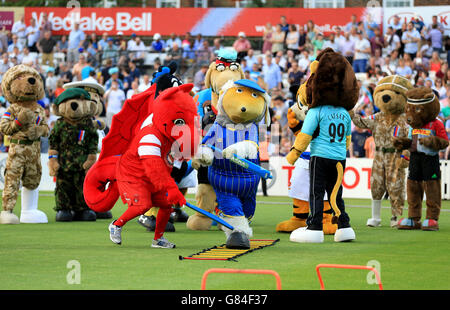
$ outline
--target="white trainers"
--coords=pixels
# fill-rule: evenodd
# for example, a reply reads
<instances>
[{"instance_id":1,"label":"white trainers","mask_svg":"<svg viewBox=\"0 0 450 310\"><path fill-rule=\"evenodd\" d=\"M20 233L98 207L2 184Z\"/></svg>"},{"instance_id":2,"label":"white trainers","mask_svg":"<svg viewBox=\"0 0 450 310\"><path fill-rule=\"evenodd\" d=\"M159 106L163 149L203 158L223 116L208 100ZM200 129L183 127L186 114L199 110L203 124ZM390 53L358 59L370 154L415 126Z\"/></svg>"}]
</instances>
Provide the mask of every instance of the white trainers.
<instances>
[{"instance_id":1,"label":"white trainers","mask_svg":"<svg viewBox=\"0 0 450 310\"><path fill-rule=\"evenodd\" d=\"M381 219L377 219L371 218L367 220L367 224L366 225L370 227L377 227L381 226Z\"/></svg>"},{"instance_id":2,"label":"white trainers","mask_svg":"<svg viewBox=\"0 0 450 310\"><path fill-rule=\"evenodd\" d=\"M110 233L110 240L115 243L120 245L122 241L121 237L121 233L122 227L112 224L116 221L112 221L109 226L108 229Z\"/></svg>"},{"instance_id":3,"label":"white trainers","mask_svg":"<svg viewBox=\"0 0 450 310\"><path fill-rule=\"evenodd\" d=\"M396 216L392 216L394 217L391 217L390 223L390 227L393 228L397 228L398 226L398 221Z\"/></svg>"},{"instance_id":4,"label":"white trainers","mask_svg":"<svg viewBox=\"0 0 450 310\"><path fill-rule=\"evenodd\" d=\"M175 244L174 244L170 242L165 238L163 236L156 240L153 240L151 246L151 247L158 248L174 248L176 247Z\"/></svg>"},{"instance_id":5,"label":"white trainers","mask_svg":"<svg viewBox=\"0 0 450 310\"><path fill-rule=\"evenodd\" d=\"M20 222L18 217L11 211L1 211L0 216L0 224L19 224Z\"/></svg>"},{"instance_id":6,"label":"white trainers","mask_svg":"<svg viewBox=\"0 0 450 310\"><path fill-rule=\"evenodd\" d=\"M319 230L308 230L307 227L302 227L293 231L290 236L290 241L294 242L303 243L323 243L324 239L324 235L323 231Z\"/></svg>"},{"instance_id":7,"label":"white trainers","mask_svg":"<svg viewBox=\"0 0 450 310\"><path fill-rule=\"evenodd\" d=\"M356 238L354 230L350 227L346 228L342 228L337 230L334 236L334 241L337 242L346 242L355 240Z\"/></svg>"}]
</instances>

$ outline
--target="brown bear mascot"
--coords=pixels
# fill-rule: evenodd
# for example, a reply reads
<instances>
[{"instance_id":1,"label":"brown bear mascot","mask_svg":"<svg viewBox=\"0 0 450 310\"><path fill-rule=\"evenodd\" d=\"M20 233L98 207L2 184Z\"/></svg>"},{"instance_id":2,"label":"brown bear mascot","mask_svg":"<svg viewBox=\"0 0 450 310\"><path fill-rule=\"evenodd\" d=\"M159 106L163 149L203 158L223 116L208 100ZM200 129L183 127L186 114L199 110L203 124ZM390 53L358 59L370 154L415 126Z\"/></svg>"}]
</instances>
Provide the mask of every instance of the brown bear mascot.
<instances>
[{"instance_id":1,"label":"brown bear mascot","mask_svg":"<svg viewBox=\"0 0 450 310\"><path fill-rule=\"evenodd\" d=\"M441 206L441 186L440 182L441 176L439 158L439 151L445 149L449 143L448 138L443 123L437 117L440 111L440 105L438 97L432 90L426 87L412 89L407 92L407 104L406 111L407 121L411 128L407 138L398 138L394 139L394 145L398 150L409 149L410 154L409 172L407 182L408 218L402 219L398 222L398 229L413 229L432 230L434 231L439 229L438 222ZM421 224L422 202L424 192L426 196L426 218Z\"/></svg>"}]
</instances>

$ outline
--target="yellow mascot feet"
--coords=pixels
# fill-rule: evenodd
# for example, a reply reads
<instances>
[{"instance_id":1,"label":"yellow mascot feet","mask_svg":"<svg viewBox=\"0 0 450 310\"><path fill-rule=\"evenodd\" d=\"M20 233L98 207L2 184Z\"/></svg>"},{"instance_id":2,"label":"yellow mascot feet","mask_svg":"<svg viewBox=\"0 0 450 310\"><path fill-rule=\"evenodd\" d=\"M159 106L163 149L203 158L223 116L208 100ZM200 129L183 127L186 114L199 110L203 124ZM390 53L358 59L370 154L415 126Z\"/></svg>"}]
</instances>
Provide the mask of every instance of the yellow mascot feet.
<instances>
[{"instance_id":1,"label":"yellow mascot feet","mask_svg":"<svg viewBox=\"0 0 450 310\"><path fill-rule=\"evenodd\" d=\"M306 221L309 211L309 202L300 200L293 198L293 216L291 219L284 221L280 223L276 226L276 232L282 232L289 233L301 227L306 227Z\"/></svg>"},{"instance_id":2,"label":"yellow mascot feet","mask_svg":"<svg viewBox=\"0 0 450 310\"><path fill-rule=\"evenodd\" d=\"M302 227L306 227L306 221L309 211L309 204L307 201L303 201L296 199L292 199L294 200L293 217L288 220L279 223L276 227L276 232L290 233L295 230ZM324 235L334 235L337 229L337 224L333 224L332 221L333 216L331 207L328 201L324 201L323 226L323 231Z\"/></svg>"},{"instance_id":3,"label":"yellow mascot feet","mask_svg":"<svg viewBox=\"0 0 450 310\"><path fill-rule=\"evenodd\" d=\"M198 185L196 196L197 206L202 209L213 214L216 206L216 196L214 190L210 184L204 184L202 183ZM209 218L197 212L189 217L186 224L188 229L193 230L209 230L212 224L212 220Z\"/></svg>"},{"instance_id":4,"label":"yellow mascot feet","mask_svg":"<svg viewBox=\"0 0 450 310\"><path fill-rule=\"evenodd\" d=\"M284 232L288 233L302 227L306 227L306 219L300 219L295 216L294 215L291 219L281 222L276 226L276 231L279 232Z\"/></svg>"},{"instance_id":5,"label":"yellow mascot feet","mask_svg":"<svg viewBox=\"0 0 450 310\"><path fill-rule=\"evenodd\" d=\"M324 201L323 223L323 229L324 235L334 235L337 229L337 224L333 224L332 221L333 216L331 207L328 201Z\"/></svg>"}]
</instances>

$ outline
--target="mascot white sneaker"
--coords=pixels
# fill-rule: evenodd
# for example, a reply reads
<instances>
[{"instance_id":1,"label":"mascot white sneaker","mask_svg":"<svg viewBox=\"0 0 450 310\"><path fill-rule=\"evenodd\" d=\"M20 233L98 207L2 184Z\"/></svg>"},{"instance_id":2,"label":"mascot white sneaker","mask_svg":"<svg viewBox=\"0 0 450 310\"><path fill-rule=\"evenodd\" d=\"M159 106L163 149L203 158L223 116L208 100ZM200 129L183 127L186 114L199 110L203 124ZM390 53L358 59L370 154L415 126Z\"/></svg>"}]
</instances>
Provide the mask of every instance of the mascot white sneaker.
<instances>
[{"instance_id":1,"label":"mascot white sneaker","mask_svg":"<svg viewBox=\"0 0 450 310\"><path fill-rule=\"evenodd\" d=\"M308 230L307 227L302 227L293 231L290 236L290 241L294 242L303 243L323 243L324 239L324 234L323 230Z\"/></svg>"},{"instance_id":2,"label":"mascot white sneaker","mask_svg":"<svg viewBox=\"0 0 450 310\"><path fill-rule=\"evenodd\" d=\"M334 241L337 242L347 242L355 240L356 238L354 230L350 227L348 227L346 228L338 229L335 234L334 237Z\"/></svg>"},{"instance_id":3,"label":"mascot white sneaker","mask_svg":"<svg viewBox=\"0 0 450 310\"><path fill-rule=\"evenodd\" d=\"M22 187L21 202L21 208L20 223L48 223L48 220L46 214L38 209L38 205L39 191L38 189L31 190L24 187Z\"/></svg>"}]
</instances>

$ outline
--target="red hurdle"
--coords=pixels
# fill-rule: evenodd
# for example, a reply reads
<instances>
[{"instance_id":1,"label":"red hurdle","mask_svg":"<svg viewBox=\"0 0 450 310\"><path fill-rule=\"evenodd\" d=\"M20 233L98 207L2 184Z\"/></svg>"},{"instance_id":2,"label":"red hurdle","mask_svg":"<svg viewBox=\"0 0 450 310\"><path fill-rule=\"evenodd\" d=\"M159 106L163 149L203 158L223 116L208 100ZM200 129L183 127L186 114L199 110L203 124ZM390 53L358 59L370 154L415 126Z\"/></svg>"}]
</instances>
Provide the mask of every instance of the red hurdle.
<instances>
[{"instance_id":1,"label":"red hurdle","mask_svg":"<svg viewBox=\"0 0 450 310\"><path fill-rule=\"evenodd\" d=\"M281 279L278 273L272 270L250 269L237 269L217 268L211 268L213 269L208 269L203 275L201 285L201 290L206 290L206 281L209 274L214 273L228 273L259 274L267 274L272 275L275 277L277 290L281 290Z\"/></svg>"},{"instance_id":2,"label":"red hurdle","mask_svg":"<svg viewBox=\"0 0 450 310\"><path fill-rule=\"evenodd\" d=\"M380 276L378 272L375 268L370 266L352 265L329 264L318 264L316 267L316 271L318 276L321 288L321 290L325 290L324 284L320 272L320 268L331 268L352 269L356 269L369 270L374 272L380 290L383 290L383 288Z\"/></svg>"}]
</instances>

